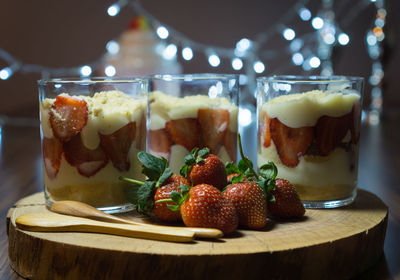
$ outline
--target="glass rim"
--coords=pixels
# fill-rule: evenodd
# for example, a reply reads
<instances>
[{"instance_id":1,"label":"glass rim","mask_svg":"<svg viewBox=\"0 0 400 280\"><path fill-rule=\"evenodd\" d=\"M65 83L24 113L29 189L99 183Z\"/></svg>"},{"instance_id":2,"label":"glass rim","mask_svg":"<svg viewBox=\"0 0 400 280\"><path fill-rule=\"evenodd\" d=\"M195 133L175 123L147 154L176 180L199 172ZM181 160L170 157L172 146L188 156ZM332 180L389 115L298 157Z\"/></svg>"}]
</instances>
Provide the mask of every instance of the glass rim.
<instances>
[{"instance_id":1,"label":"glass rim","mask_svg":"<svg viewBox=\"0 0 400 280\"><path fill-rule=\"evenodd\" d=\"M86 77L88 78L80 77L61 77L59 78L41 79L37 81L38 85L43 85L55 83L62 84L74 84L87 83L91 84L100 83L127 83L134 82L138 83L141 82L148 83L149 79L150 78L142 77L136 77L132 78L126 77Z\"/></svg>"},{"instance_id":2,"label":"glass rim","mask_svg":"<svg viewBox=\"0 0 400 280\"><path fill-rule=\"evenodd\" d=\"M280 82L293 84L298 83L312 84L314 83L318 84L323 83L332 83L351 82L355 83L364 81L364 77L352 76L338 75L328 76L324 76L312 75L308 76L304 75L275 75L273 76L265 76L257 78L257 82Z\"/></svg>"},{"instance_id":3,"label":"glass rim","mask_svg":"<svg viewBox=\"0 0 400 280\"><path fill-rule=\"evenodd\" d=\"M153 79L167 81L176 81L183 80L181 81L200 80L210 80L214 79L215 80L234 79L238 80L238 75L236 74L232 74L212 73L189 73L185 74L159 74L151 75L149 79Z\"/></svg>"}]
</instances>

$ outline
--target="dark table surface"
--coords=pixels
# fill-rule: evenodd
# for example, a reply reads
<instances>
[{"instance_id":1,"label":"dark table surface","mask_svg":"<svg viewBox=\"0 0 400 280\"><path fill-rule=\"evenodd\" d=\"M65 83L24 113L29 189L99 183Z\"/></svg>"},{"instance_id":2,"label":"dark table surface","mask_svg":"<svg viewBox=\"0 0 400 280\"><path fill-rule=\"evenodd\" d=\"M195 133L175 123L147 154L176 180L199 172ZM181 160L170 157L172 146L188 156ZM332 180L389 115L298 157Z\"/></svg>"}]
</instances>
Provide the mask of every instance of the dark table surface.
<instances>
[{"instance_id":1,"label":"dark table surface","mask_svg":"<svg viewBox=\"0 0 400 280\"><path fill-rule=\"evenodd\" d=\"M359 168L359 187L374 193L384 201L389 208L389 218L384 249L384 254L379 262L363 274L358 276L357 279L400 279L400 130L399 119L395 120L386 120L375 126L363 125L361 134ZM40 137L39 128L33 125L25 126L18 124L0 126L0 213L3 218L0 228L1 241L0 246L0 279L21 279L10 267L8 256L8 241L6 229L6 215L8 210L18 200L26 196L42 190L43 183L40 153Z\"/></svg>"}]
</instances>

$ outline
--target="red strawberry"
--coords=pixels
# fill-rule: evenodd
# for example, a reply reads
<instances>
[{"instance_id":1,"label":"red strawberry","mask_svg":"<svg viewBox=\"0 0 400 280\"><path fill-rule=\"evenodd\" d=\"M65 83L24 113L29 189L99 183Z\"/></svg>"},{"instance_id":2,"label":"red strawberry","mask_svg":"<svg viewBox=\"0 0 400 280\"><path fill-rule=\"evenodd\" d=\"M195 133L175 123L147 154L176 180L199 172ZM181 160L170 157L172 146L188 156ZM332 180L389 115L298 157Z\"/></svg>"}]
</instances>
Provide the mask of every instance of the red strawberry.
<instances>
[{"instance_id":1,"label":"red strawberry","mask_svg":"<svg viewBox=\"0 0 400 280\"><path fill-rule=\"evenodd\" d=\"M175 222L181 220L181 216L179 211L171 211L168 207L169 204L174 205L178 205L173 202L165 202L155 203L159 200L164 199L170 199L170 193L173 191L180 192L179 185L189 185L188 181L184 178L178 175L172 174L168 179L164 185L156 189L156 191L153 200L154 204L153 205L152 213L159 219L163 221L170 222Z\"/></svg>"},{"instance_id":2,"label":"red strawberry","mask_svg":"<svg viewBox=\"0 0 400 280\"><path fill-rule=\"evenodd\" d=\"M187 179L181 176L176 174L172 174L169 178L168 177L167 184L173 184L177 187L179 187L181 185L189 185L189 183Z\"/></svg>"},{"instance_id":3,"label":"red strawberry","mask_svg":"<svg viewBox=\"0 0 400 280\"><path fill-rule=\"evenodd\" d=\"M329 155L341 142L350 128L351 124L351 114L347 114L340 117L335 117L323 116L319 118L315 127L315 135L316 142L318 149L320 155L325 156Z\"/></svg>"},{"instance_id":4,"label":"red strawberry","mask_svg":"<svg viewBox=\"0 0 400 280\"><path fill-rule=\"evenodd\" d=\"M313 127L308 126L297 128L292 128L287 126L280 122L277 118L272 118L270 124L270 131L272 139L277 149L278 154L283 164L290 167L295 167L299 162L299 157L305 153L312 142L313 138Z\"/></svg>"},{"instance_id":5,"label":"red strawberry","mask_svg":"<svg viewBox=\"0 0 400 280\"><path fill-rule=\"evenodd\" d=\"M237 134L236 132L232 132L229 130L227 130L224 137L224 143L225 149L226 149L231 161L234 162L236 162L237 158Z\"/></svg>"},{"instance_id":6,"label":"red strawberry","mask_svg":"<svg viewBox=\"0 0 400 280\"><path fill-rule=\"evenodd\" d=\"M172 211L168 208L168 204L174 205L178 205L174 202L163 202L157 203L158 200L165 199L169 199L170 197L171 192L174 191L179 192L179 189L177 185L173 183L170 183L157 188L153 199L153 205L152 212L159 220L167 222L176 222L181 220L181 215L179 211Z\"/></svg>"},{"instance_id":7,"label":"red strawberry","mask_svg":"<svg viewBox=\"0 0 400 280\"><path fill-rule=\"evenodd\" d=\"M83 100L76 97L62 96L58 95L49 113L50 117L49 118L52 129L55 136L59 139L64 142L68 141L69 139L77 134L83 129L87 122L88 114L87 103Z\"/></svg>"},{"instance_id":8,"label":"red strawberry","mask_svg":"<svg viewBox=\"0 0 400 280\"><path fill-rule=\"evenodd\" d=\"M168 134L165 129L160 129L156 130L149 130L148 134L149 138L149 149L157 153L169 154L172 143L170 139L169 138Z\"/></svg>"},{"instance_id":9,"label":"red strawberry","mask_svg":"<svg viewBox=\"0 0 400 280\"><path fill-rule=\"evenodd\" d=\"M228 234L234 231L238 225L238 219L235 207L234 207L230 201L226 199L220 191L211 185L203 184L199 184L190 189L189 194L189 198L181 205L180 210L184 224L189 227L197 227L216 228L221 230L224 234Z\"/></svg>"},{"instance_id":10,"label":"red strawberry","mask_svg":"<svg viewBox=\"0 0 400 280\"><path fill-rule=\"evenodd\" d=\"M351 115L351 125L350 129L351 129L352 142L353 144L357 144L359 140L360 136L360 130L361 108L360 104L357 102L355 103L354 103Z\"/></svg>"},{"instance_id":11,"label":"red strawberry","mask_svg":"<svg viewBox=\"0 0 400 280\"><path fill-rule=\"evenodd\" d=\"M183 176L187 175L188 180L194 185L203 184L209 184L219 189L224 188L227 184L227 176L224 164L218 157L213 154L210 154L207 148L201 150L196 154L197 158L193 157L193 161L189 163L186 174L182 174Z\"/></svg>"},{"instance_id":12,"label":"red strawberry","mask_svg":"<svg viewBox=\"0 0 400 280\"><path fill-rule=\"evenodd\" d=\"M47 174L49 178L54 179L57 175L60 167L62 152L63 150L61 141L56 138L49 138L43 137L42 146L43 144L43 154L44 166Z\"/></svg>"},{"instance_id":13,"label":"red strawberry","mask_svg":"<svg viewBox=\"0 0 400 280\"><path fill-rule=\"evenodd\" d=\"M190 151L195 147L199 146L200 142L200 134L199 125L196 119L192 118L182 118L184 119L179 119L168 121L166 124L166 129L172 141L177 144L183 146Z\"/></svg>"},{"instance_id":14,"label":"red strawberry","mask_svg":"<svg viewBox=\"0 0 400 280\"><path fill-rule=\"evenodd\" d=\"M136 130L136 122L131 122L126 125L112 133L107 135L99 133L100 140L101 146L104 152L108 158L110 158L115 168L116 168L120 171L128 171L130 168L130 161L128 155L131 145L135 138Z\"/></svg>"},{"instance_id":15,"label":"red strawberry","mask_svg":"<svg viewBox=\"0 0 400 280\"><path fill-rule=\"evenodd\" d=\"M260 130L262 134L261 139L263 139L263 143L262 143L265 148L269 147L271 143L271 138L270 125L271 119L269 119L266 112L265 112L262 124L261 130Z\"/></svg>"},{"instance_id":16,"label":"red strawberry","mask_svg":"<svg viewBox=\"0 0 400 280\"><path fill-rule=\"evenodd\" d=\"M254 229L260 229L265 227L267 219L267 205L266 196L264 192L258 185L253 182L245 182L243 183L238 183L232 184L227 187L223 193L224 197L230 201L234 206L236 208L239 219L239 225L247 228Z\"/></svg>"},{"instance_id":17,"label":"red strawberry","mask_svg":"<svg viewBox=\"0 0 400 280\"><path fill-rule=\"evenodd\" d=\"M284 217L282 218L291 217L300 217L305 214L305 210L303 205L298 195L294 186L288 181L284 179L276 179L275 185L275 190L269 192L274 196L275 200L267 203L269 214L275 217Z\"/></svg>"},{"instance_id":18,"label":"red strawberry","mask_svg":"<svg viewBox=\"0 0 400 280\"><path fill-rule=\"evenodd\" d=\"M233 179L233 177L241 175L237 173L234 173L227 176L227 184L230 184L232 179ZM242 180L241 178L240 182L245 183L250 182L246 177L242 175Z\"/></svg>"},{"instance_id":19,"label":"red strawberry","mask_svg":"<svg viewBox=\"0 0 400 280\"><path fill-rule=\"evenodd\" d=\"M217 153L219 146L223 144L225 134L228 128L229 120L230 115L228 110L224 109L198 109L198 120L201 128L203 140L203 144L210 149L212 153Z\"/></svg>"},{"instance_id":20,"label":"red strawberry","mask_svg":"<svg viewBox=\"0 0 400 280\"><path fill-rule=\"evenodd\" d=\"M77 167L79 173L84 176L89 177L95 174L108 163L108 159L100 145L97 149L93 150L89 149L85 147L81 140L81 136L82 135L78 134L71 138L69 142L64 143L63 148L65 156L67 162L73 166Z\"/></svg>"}]
</instances>

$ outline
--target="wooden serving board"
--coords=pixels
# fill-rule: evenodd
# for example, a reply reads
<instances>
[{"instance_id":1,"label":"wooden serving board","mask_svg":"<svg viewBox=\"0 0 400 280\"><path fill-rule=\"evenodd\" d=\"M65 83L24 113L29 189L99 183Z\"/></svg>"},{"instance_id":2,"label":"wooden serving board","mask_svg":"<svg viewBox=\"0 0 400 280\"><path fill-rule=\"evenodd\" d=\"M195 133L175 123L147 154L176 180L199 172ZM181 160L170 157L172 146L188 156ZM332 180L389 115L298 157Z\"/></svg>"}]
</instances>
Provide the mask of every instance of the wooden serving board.
<instances>
[{"instance_id":1,"label":"wooden serving board","mask_svg":"<svg viewBox=\"0 0 400 280\"><path fill-rule=\"evenodd\" d=\"M388 215L388 209L380 199L365 190L359 190L358 197L351 206L338 209L320 210L307 210L305 219L301 221L269 221L267 228L261 231L239 230L233 235L216 240L197 240L191 243L173 243L91 233L65 233L31 232L19 230L15 225L15 220L20 214L47 211L42 193L35 194L18 201L8 214L9 255L11 266L21 276L34 279L226 279L270 279L283 278L310 279L349 278L364 271L378 260L382 254ZM131 219L139 219L132 215Z\"/></svg>"}]
</instances>

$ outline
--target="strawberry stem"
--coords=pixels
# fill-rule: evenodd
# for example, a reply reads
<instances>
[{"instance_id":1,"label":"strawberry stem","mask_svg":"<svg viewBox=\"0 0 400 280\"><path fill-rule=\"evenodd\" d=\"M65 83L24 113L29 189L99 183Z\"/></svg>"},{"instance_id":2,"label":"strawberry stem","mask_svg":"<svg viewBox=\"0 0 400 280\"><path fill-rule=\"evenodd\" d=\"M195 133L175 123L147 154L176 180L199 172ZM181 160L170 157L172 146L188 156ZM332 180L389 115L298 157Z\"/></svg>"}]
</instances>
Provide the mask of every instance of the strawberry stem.
<instances>
[{"instance_id":1,"label":"strawberry stem","mask_svg":"<svg viewBox=\"0 0 400 280\"><path fill-rule=\"evenodd\" d=\"M174 202L171 198L168 198L164 199L160 199L154 202L157 203L170 202Z\"/></svg>"},{"instance_id":2,"label":"strawberry stem","mask_svg":"<svg viewBox=\"0 0 400 280\"><path fill-rule=\"evenodd\" d=\"M129 178L120 176L119 178L122 182L123 181L133 184L138 185L144 185L144 182Z\"/></svg>"},{"instance_id":3,"label":"strawberry stem","mask_svg":"<svg viewBox=\"0 0 400 280\"><path fill-rule=\"evenodd\" d=\"M242 158L242 159L246 165L251 171L256 178L258 180L259 180L259 176L258 175L255 171L252 166L252 164L249 164L248 159L249 158L245 157L243 151L241 141L240 133L237 134L237 135L239 147L240 154Z\"/></svg>"}]
</instances>

